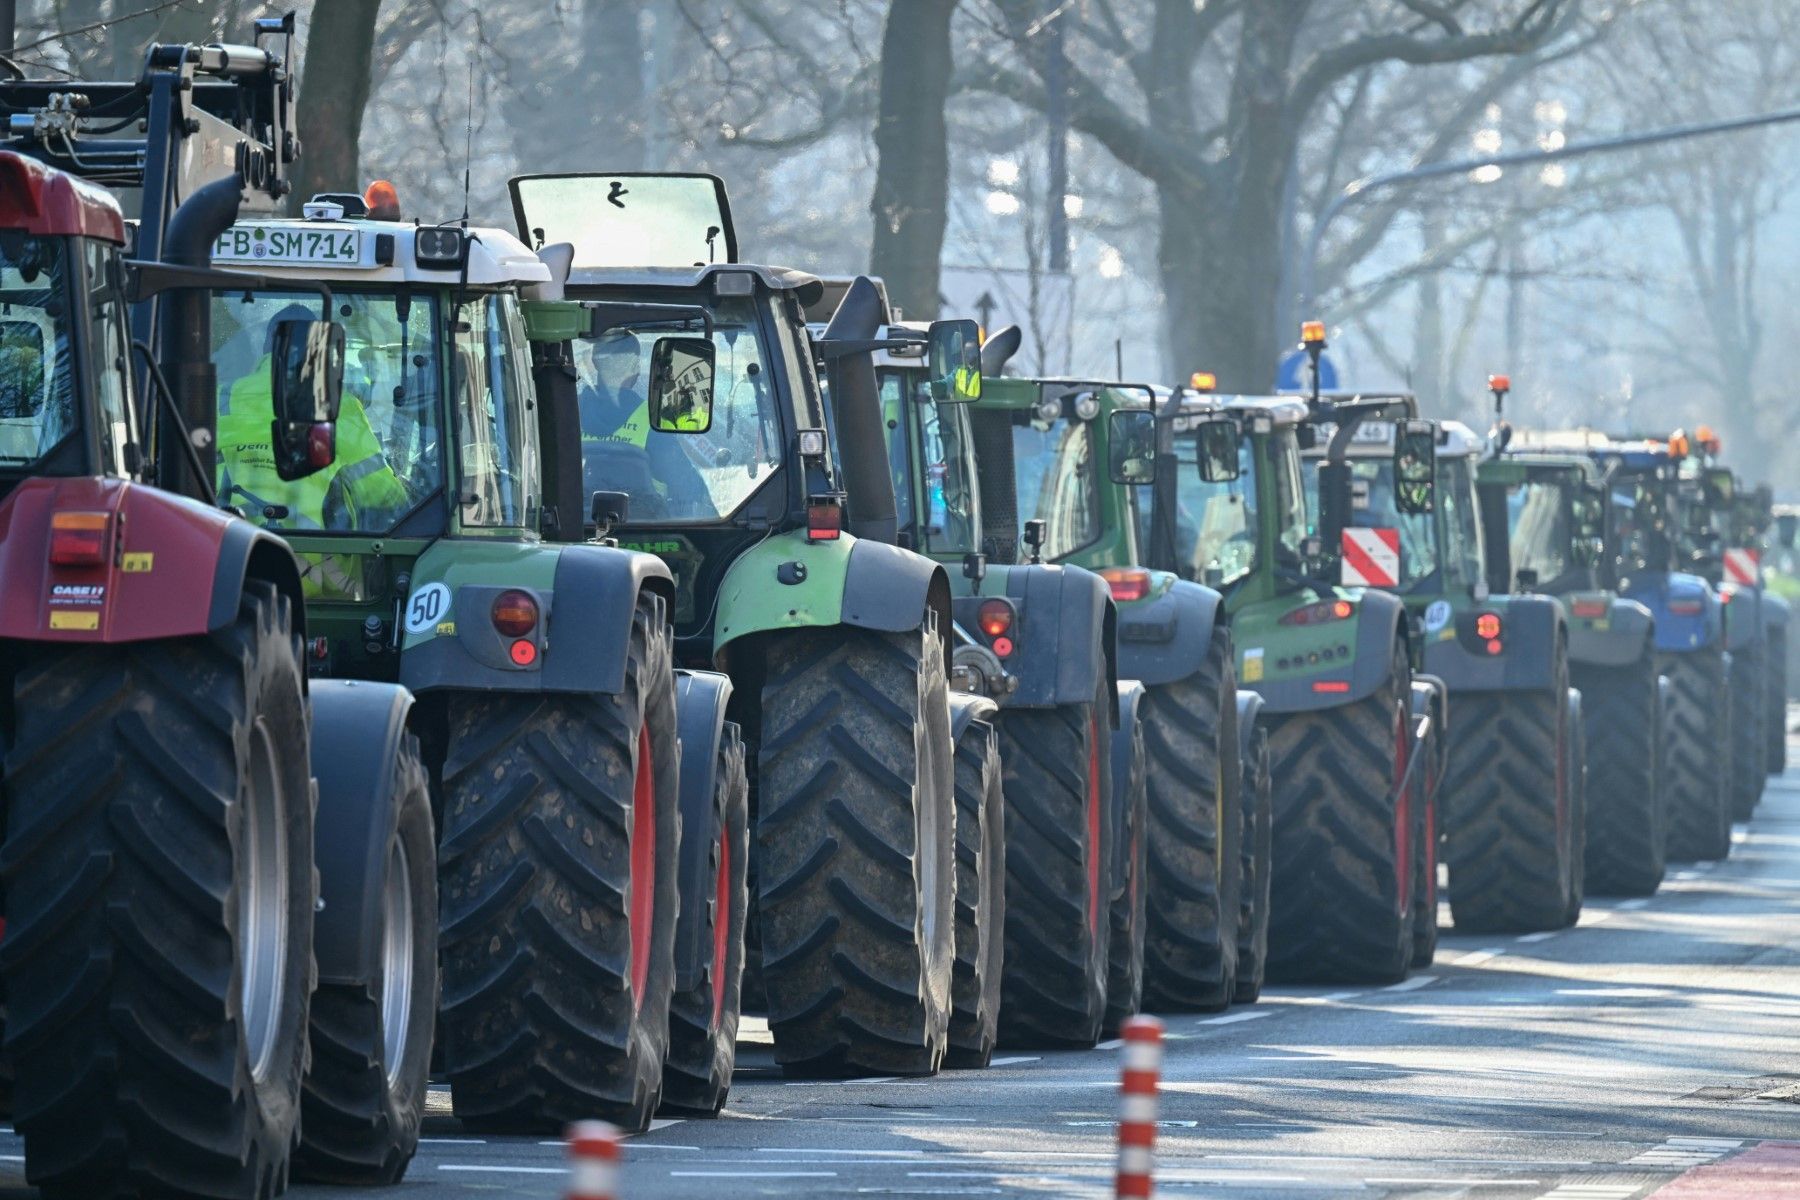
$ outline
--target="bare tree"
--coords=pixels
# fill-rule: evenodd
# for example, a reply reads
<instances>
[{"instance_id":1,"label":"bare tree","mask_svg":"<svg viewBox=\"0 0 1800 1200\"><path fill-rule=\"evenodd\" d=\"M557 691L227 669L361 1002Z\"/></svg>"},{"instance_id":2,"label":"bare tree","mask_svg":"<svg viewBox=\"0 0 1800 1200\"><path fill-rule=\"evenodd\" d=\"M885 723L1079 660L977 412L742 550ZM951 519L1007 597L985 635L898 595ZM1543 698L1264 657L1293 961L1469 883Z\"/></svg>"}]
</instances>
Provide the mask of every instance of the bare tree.
<instances>
[{"instance_id":1,"label":"bare tree","mask_svg":"<svg viewBox=\"0 0 1800 1200\"><path fill-rule=\"evenodd\" d=\"M890 299L915 318L935 318L939 308L939 274L947 215L949 171L945 110L952 74L951 22L958 0L895 0L889 7L881 52L880 105L874 136L879 163L871 205L873 216L872 270L884 278Z\"/></svg>"},{"instance_id":2,"label":"bare tree","mask_svg":"<svg viewBox=\"0 0 1800 1200\"><path fill-rule=\"evenodd\" d=\"M361 131L369 95L376 23L381 0L318 0L312 15L296 120L302 147L295 179L295 193L302 198L323 190L357 190Z\"/></svg>"}]
</instances>

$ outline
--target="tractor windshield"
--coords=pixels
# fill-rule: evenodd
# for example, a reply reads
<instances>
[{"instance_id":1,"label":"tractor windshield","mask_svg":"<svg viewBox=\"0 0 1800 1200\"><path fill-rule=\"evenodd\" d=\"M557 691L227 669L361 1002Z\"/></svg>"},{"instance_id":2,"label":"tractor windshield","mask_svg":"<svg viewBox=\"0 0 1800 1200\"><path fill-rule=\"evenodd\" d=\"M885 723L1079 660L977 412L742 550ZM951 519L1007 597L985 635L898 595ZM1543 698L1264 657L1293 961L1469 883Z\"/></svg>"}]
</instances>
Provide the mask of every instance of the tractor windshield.
<instances>
[{"instance_id":1,"label":"tractor windshield","mask_svg":"<svg viewBox=\"0 0 1800 1200\"><path fill-rule=\"evenodd\" d=\"M934 403L929 397L923 373L883 369L881 373L881 400L888 436L899 520L903 527L916 527L921 540L919 548L930 552L961 554L977 551L980 523L978 495L967 416L962 405ZM908 452L909 434L917 446L916 464Z\"/></svg>"},{"instance_id":2,"label":"tractor windshield","mask_svg":"<svg viewBox=\"0 0 1800 1200\"><path fill-rule=\"evenodd\" d=\"M1353 457L1349 460L1352 482L1351 526L1358 528L1397 530L1400 538L1399 583L1394 590L1403 593L1437 590L1436 579L1441 560L1437 529L1433 513L1408 514L1400 512L1395 498L1393 461L1385 457ZM1321 459L1308 457L1303 464L1307 491L1317 509L1318 469Z\"/></svg>"},{"instance_id":3,"label":"tractor windshield","mask_svg":"<svg viewBox=\"0 0 1800 1200\"><path fill-rule=\"evenodd\" d=\"M1041 553L1046 560L1058 560L1097 540L1101 532L1096 450L1092 422L1061 418L1047 423L1034 417L1030 409L1019 409L1012 414L1017 504L1021 538L1025 520L1042 519L1047 529Z\"/></svg>"},{"instance_id":4,"label":"tractor windshield","mask_svg":"<svg viewBox=\"0 0 1800 1200\"><path fill-rule=\"evenodd\" d=\"M1572 568L1571 553L1573 545L1572 513L1573 499L1565 478L1539 477L1506 488L1510 563L1516 576L1532 575L1542 587L1560 579Z\"/></svg>"},{"instance_id":5,"label":"tractor windshield","mask_svg":"<svg viewBox=\"0 0 1800 1200\"><path fill-rule=\"evenodd\" d=\"M235 506L254 522L283 531L386 533L443 488L445 464L439 301L429 294L403 296L392 291L333 291L334 317L346 331L345 372L336 432L336 460L329 468L302 479L284 482L276 473L271 444L271 351L274 326L278 321L319 318L317 292L216 293L213 303L213 356L218 372L218 492L221 503ZM515 380L504 363L508 329L491 302L466 304L463 324L455 336L460 454L469 478L465 492L464 522L481 523L510 509L520 515L522 498L537 469L521 462Z\"/></svg>"},{"instance_id":6,"label":"tractor windshield","mask_svg":"<svg viewBox=\"0 0 1800 1200\"><path fill-rule=\"evenodd\" d=\"M1665 571L1670 569L1671 543L1664 481L1653 472L1631 471L1616 475L1611 482L1612 498L1608 544L1620 572L1627 575L1635 571Z\"/></svg>"},{"instance_id":7,"label":"tractor windshield","mask_svg":"<svg viewBox=\"0 0 1800 1200\"><path fill-rule=\"evenodd\" d=\"M665 433L650 428L648 402L643 388L658 337L694 334L669 324L614 327L577 344L576 359L586 492L619 491L629 495L629 522L712 522L731 515L779 469L784 445L778 414L779 395L772 373L784 367L765 344L757 299L722 298L712 303L713 341L716 348L714 396L710 428L704 432Z\"/></svg>"},{"instance_id":8,"label":"tractor windshield","mask_svg":"<svg viewBox=\"0 0 1800 1200\"><path fill-rule=\"evenodd\" d=\"M37 462L78 428L69 328L71 284L67 239L31 236L17 231L0 232L0 466L12 468Z\"/></svg>"},{"instance_id":9,"label":"tractor windshield","mask_svg":"<svg viewBox=\"0 0 1800 1200\"><path fill-rule=\"evenodd\" d=\"M1174 523L1178 571L1183 577L1216 587L1225 586L1249 574L1255 565L1258 528L1256 505L1258 472L1252 439L1239 438L1239 476L1232 481L1208 482L1200 474L1195 439L1178 428L1175 434L1175 458L1178 465L1174 495Z\"/></svg>"}]
</instances>

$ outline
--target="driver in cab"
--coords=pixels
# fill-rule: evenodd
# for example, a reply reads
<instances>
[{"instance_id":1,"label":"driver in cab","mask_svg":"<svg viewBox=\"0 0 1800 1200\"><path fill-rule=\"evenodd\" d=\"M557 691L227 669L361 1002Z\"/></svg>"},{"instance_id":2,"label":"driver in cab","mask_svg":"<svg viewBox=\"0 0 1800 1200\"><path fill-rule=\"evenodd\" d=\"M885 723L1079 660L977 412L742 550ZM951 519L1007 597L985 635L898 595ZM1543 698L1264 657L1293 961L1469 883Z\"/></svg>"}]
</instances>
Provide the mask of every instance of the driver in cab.
<instances>
[{"instance_id":1,"label":"driver in cab","mask_svg":"<svg viewBox=\"0 0 1800 1200\"><path fill-rule=\"evenodd\" d=\"M273 407L271 377L274 330L284 320L312 320L315 313L298 304L286 306L265 326L262 356L254 369L233 383L218 413L218 495L221 503L241 505L251 519L278 529L385 530L411 505L407 489L391 468L360 400L350 391L342 393L336 429L336 457L331 466L304 478L287 482L277 475L272 444Z\"/></svg>"},{"instance_id":2,"label":"driver in cab","mask_svg":"<svg viewBox=\"0 0 1800 1200\"><path fill-rule=\"evenodd\" d=\"M589 490L624 490L637 502L636 515L715 516L707 484L678 441L652 433L649 401L639 386L646 351L642 340L629 329L612 329L596 340L577 392L584 450L598 451L605 461L596 464L589 453L585 484ZM674 419L677 429L702 430L701 418L689 408ZM644 480L642 467L629 461L641 454L648 466L649 480Z\"/></svg>"}]
</instances>

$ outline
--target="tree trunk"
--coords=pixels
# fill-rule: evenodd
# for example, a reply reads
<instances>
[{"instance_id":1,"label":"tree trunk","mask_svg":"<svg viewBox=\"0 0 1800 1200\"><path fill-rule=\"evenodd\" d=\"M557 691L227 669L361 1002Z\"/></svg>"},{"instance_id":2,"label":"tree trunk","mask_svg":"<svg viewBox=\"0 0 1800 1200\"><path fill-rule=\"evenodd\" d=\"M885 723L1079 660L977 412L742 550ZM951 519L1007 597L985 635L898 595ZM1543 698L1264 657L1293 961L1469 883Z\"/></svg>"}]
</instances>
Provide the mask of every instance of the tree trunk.
<instances>
[{"instance_id":1,"label":"tree trunk","mask_svg":"<svg viewBox=\"0 0 1800 1200\"><path fill-rule=\"evenodd\" d=\"M884 279L890 301L912 319L932 319L938 313L940 265L947 212L948 163L945 109L952 68L950 25L957 0L892 0L883 37L878 119L874 136L879 160L871 207L874 223L872 270Z\"/></svg>"},{"instance_id":2,"label":"tree trunk","mask_svg":"<svg viewBox=\"0 0 1800 1200\"><path fill-rule=\"evenodd\" d=\"M370 87L370 75L375 26L380 0L318 0L312 15L296 120L302 150L296 165L294 195L301 201L321 190L362 191L358 173L360 134Z\"/></svg>"},{"instance_id":3,"label":"tree trunk","mask_svg":"<svg viewBox=\"0 0 1800 1200\"><path fill-rule=\"evenodd\" d=\"M1158 188L1161 233L1159 253L1169 377L1183 380L1194 371L1214 372L1221 392L1259 393L1271 389L1286 332L1272 327L1278 305L1280 220L1279 192L1262 201L1249 197L1235 220L1225 222L1200 190L1168 183Z\"/></svg>"}]
</instances>

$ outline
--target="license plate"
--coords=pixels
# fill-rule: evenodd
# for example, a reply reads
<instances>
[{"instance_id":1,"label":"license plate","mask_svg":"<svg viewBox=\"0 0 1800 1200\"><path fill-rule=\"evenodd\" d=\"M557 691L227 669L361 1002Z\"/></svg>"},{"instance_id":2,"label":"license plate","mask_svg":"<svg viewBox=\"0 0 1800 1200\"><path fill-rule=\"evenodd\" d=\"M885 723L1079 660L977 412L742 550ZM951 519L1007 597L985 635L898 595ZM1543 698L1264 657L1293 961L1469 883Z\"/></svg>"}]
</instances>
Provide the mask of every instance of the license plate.
<instances>
[{"instance_id":1,"label":"license plate","mask_svg":"<svg viewBox=\"0 0 1800 1200\"><path fill-rule=\"evenodd\" d=\"M353 267L368 265L364 260L362 231L353 229L237 224L217 238L213 251L214 262L246 262L263 264Z\"/></svg>"}]
</instances>

